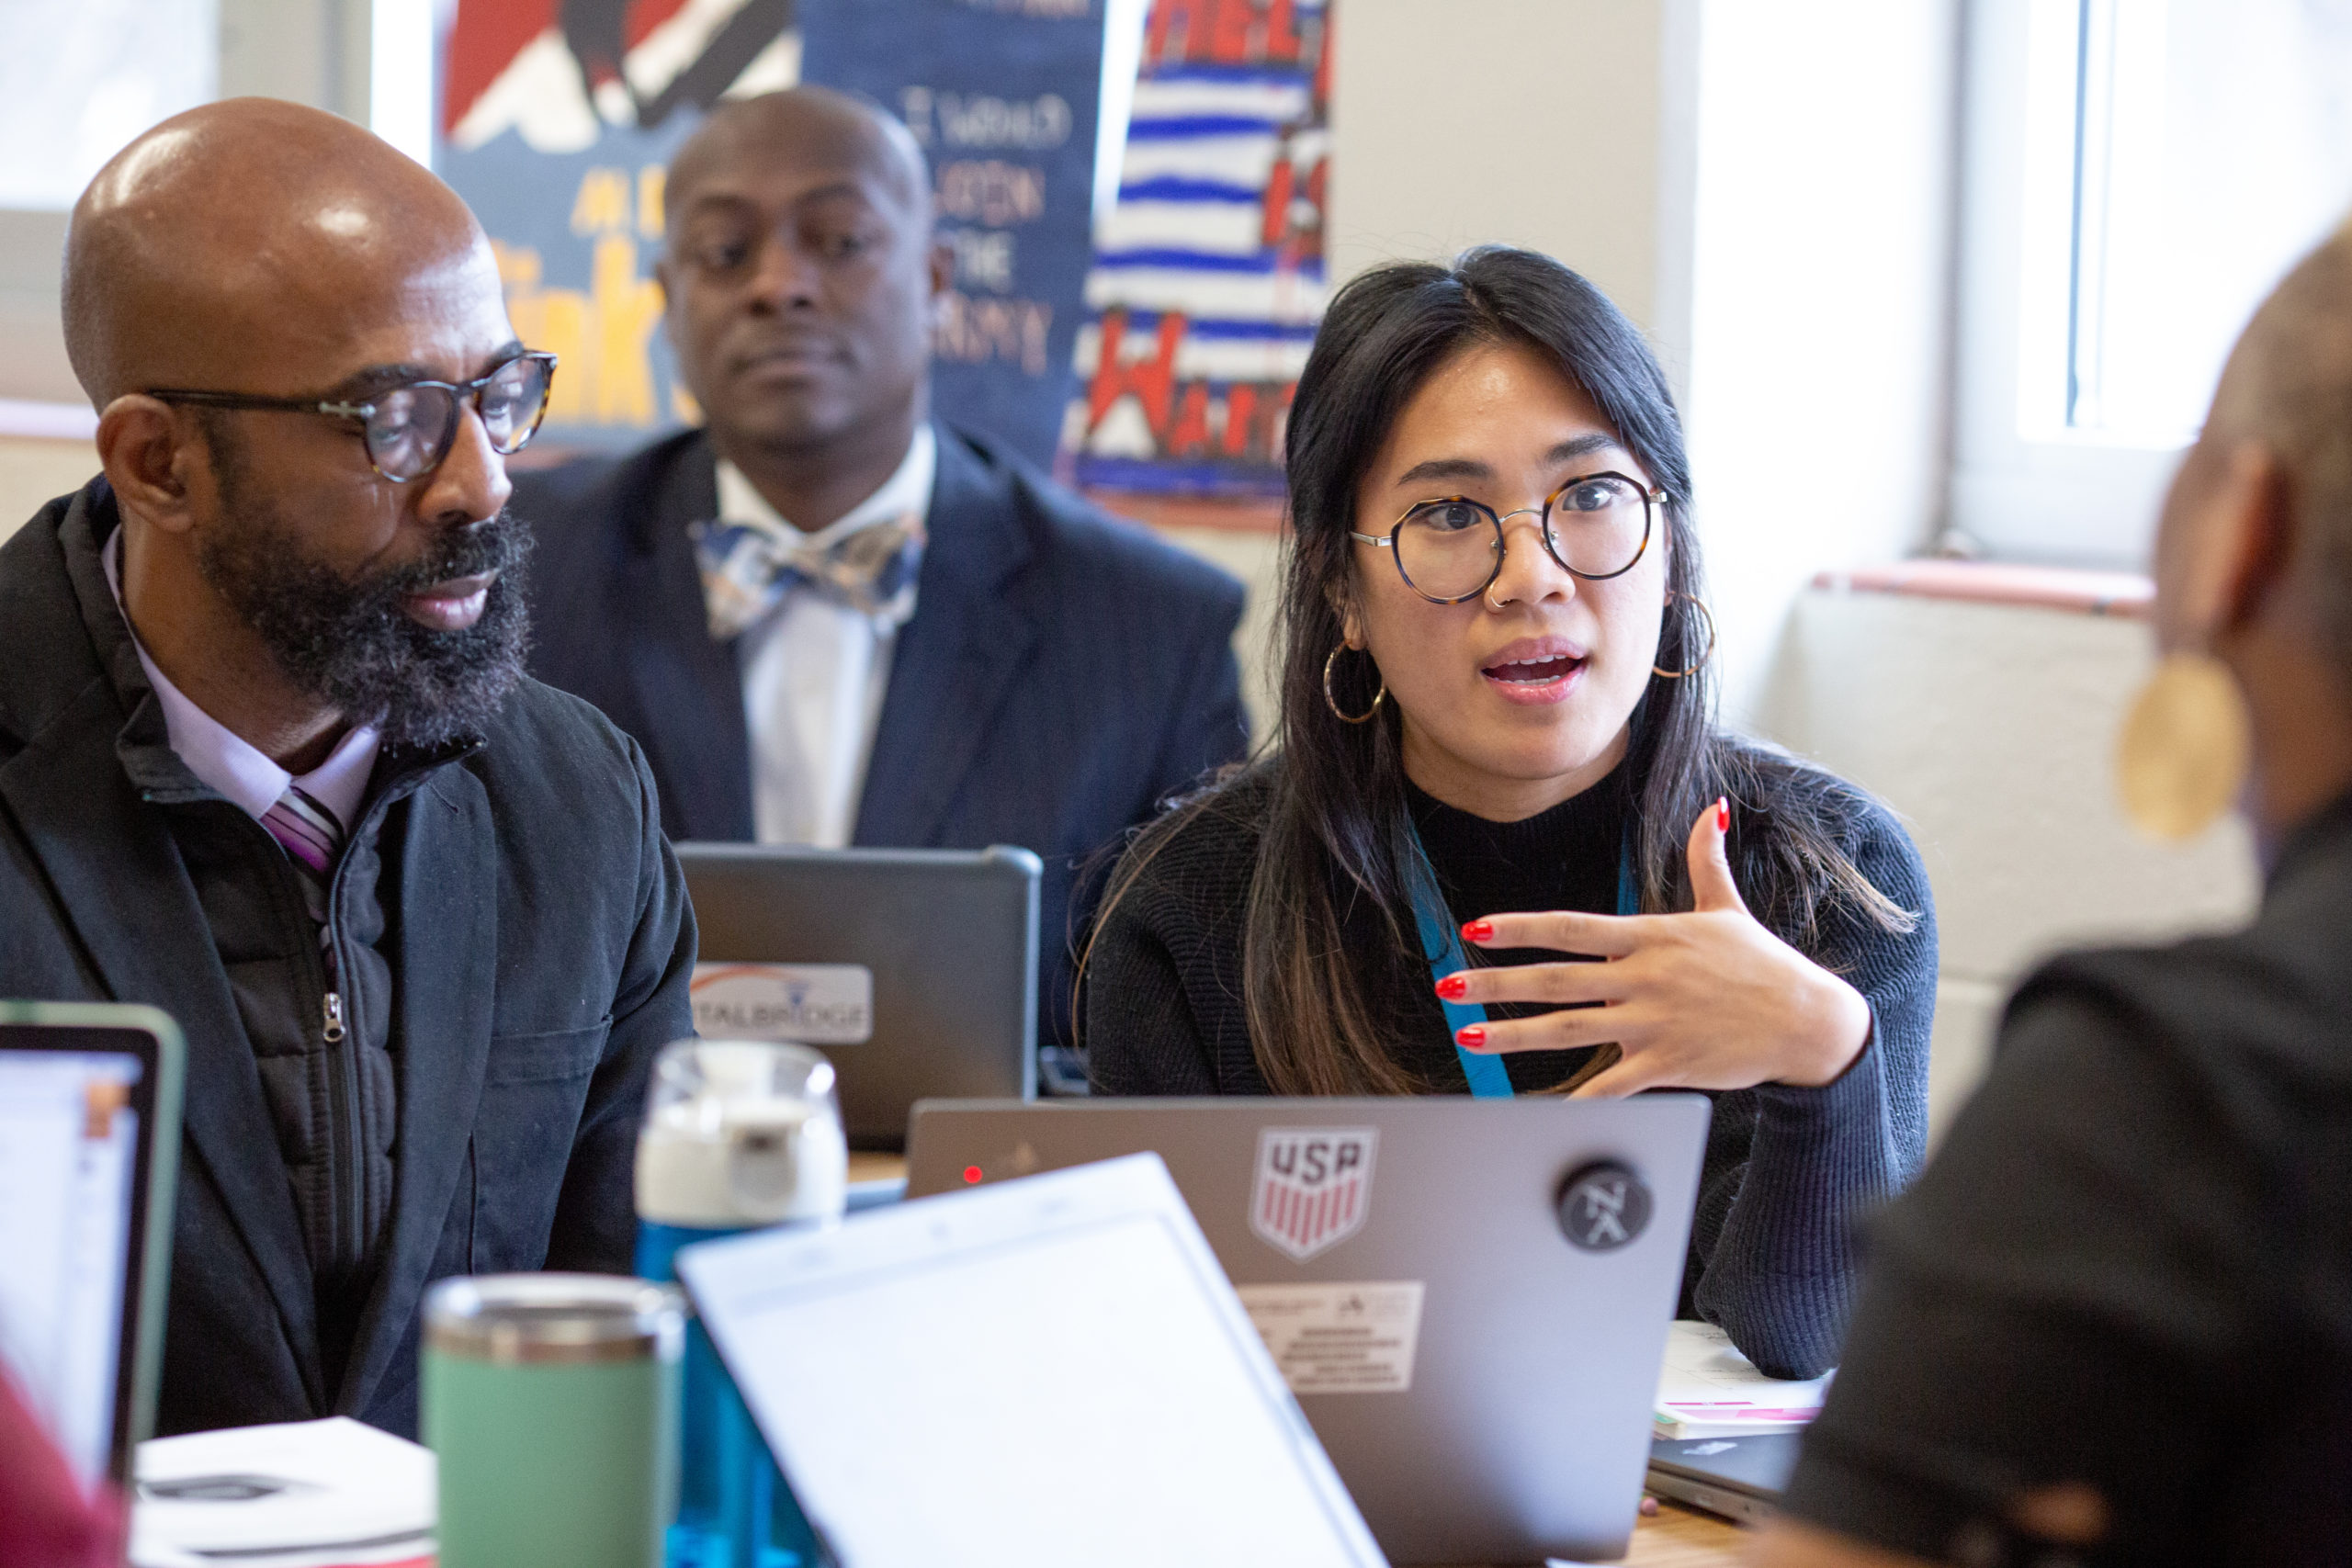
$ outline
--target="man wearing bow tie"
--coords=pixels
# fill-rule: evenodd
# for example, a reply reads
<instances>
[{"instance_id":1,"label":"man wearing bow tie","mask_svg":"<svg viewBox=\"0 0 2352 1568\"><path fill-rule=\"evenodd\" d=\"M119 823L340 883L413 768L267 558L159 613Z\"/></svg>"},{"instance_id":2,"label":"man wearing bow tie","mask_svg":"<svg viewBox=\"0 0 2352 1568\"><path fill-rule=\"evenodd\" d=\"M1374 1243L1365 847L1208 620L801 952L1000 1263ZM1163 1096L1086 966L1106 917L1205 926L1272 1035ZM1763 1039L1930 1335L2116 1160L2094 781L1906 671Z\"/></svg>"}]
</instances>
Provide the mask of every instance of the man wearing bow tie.
<instances>
[{"instance_id":1,"label":"man wearing bow tie","mask_svg":"<svg viewBox=\"0 0 2352 1568\"><path fill-rule=\"evenodd\" d=\"M1090 506L993 441L929 418L927 378L932 315L951 267L933 232L925 162L903 126L863 102L816 87L724 104L678 153L666 182L667 244L660 267L672 345L707 424L618 459L518 477L514 510L538 526L535 675L590 699L644 746L659 780L665 827L675 839L926 847L1025 846L1041 854L1041 1038L1067 1042L1072 883L1083 862L1206 770L1239 756L1247 740L1231 638L1243 604L1238 582Z\"/></svg>"}]
</instances>

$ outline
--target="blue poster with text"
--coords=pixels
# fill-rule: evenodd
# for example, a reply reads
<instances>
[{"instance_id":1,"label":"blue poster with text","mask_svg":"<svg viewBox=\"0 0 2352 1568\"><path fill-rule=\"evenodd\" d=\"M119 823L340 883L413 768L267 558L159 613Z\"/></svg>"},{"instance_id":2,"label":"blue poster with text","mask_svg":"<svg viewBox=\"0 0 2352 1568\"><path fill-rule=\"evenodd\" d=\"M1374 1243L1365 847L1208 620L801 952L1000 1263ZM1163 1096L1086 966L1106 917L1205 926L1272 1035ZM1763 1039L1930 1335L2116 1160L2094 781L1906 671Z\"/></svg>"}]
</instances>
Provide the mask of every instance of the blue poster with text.
<instances>
[{"instance_id":1,"label":"blue poster with text","mask_svg":"<svg viewBox=\"0 0 2352 1568\"><path fill-rule=\"evenodd\" d=\"M1091 221L1103 37L1102 0L797 0L801 80L864 94L900 116L931 160L939 236L954 254L953 279L935 321L933 379L934 411L941 418L1003 438L1040 465L1051 462L1076 386L1073 355L1091 247Z\"/></svg>"}]
</instances>

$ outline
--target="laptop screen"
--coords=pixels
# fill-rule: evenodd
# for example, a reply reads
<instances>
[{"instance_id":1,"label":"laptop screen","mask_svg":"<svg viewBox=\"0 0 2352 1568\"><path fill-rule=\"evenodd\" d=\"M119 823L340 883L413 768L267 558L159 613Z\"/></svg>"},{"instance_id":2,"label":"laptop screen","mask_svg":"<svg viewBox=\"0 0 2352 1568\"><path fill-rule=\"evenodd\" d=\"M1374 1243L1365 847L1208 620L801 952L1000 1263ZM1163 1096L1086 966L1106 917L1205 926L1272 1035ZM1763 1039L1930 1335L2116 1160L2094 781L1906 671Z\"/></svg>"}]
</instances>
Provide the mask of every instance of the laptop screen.
<instances>
[{"instance_id":1,"label":"laptop screen","mask_svg":"<svg viewBox=\"0 0 2352 1568\"><path fill-rule=\"evenodd\" d=\"M107 1475L114 1438L140 1137L133 1092L144 1068L138 1055L110 1053L0 1048L0 1359L85 1486Z\"/></svg>"},{"instance_id":2,"label":"laptop screen","mask_svg":"<svg viewBox=\"0 0 2352 1568\"><path fill-rule=\"evenodd\" d=\"M877 1212L827 1235L766 1235L688 1248L679 1263L697 1305L808 1515L844 1562L953 1562L971 1565L1191 1564L1249 1560L1338 1568L1379 1561L1367 1534L1155 1156L1147 1156Z\"/></svg>"}]
</instances>

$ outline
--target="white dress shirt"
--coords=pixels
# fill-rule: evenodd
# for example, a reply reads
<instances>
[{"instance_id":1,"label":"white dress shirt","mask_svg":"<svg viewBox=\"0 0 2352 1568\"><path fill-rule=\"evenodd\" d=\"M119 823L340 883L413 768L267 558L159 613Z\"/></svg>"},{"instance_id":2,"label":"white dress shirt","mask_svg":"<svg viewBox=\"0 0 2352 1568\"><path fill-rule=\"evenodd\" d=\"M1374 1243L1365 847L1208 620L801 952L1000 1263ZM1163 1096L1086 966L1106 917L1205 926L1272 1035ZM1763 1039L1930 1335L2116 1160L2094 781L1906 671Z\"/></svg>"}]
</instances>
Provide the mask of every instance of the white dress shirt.
<instances>
[{"instance_id":1,"label":"white dress shirt","mask_svg":"<svg viewBox=\"0 0 2352 1568\"><path fill-rule=\"evenodd\" d=\"M197 778L258 821L284 795L288 785L299 784L308 795L333 812L348 833L358 815L380 746L379 733L373 726L356 726L347 731L326 760L311 772L297 778L200 708L159 671L131 627L131 637L143 671L164 712L170 746ZM101 552L107 578L119 607L122 602L119 564L124 534L118 527Z\"/></svg>"},{"instance_id":2,"label":"white dress shirt","mask_svg":"<svg viewBox=\"0 0 2352 1568\"><path fill-rule=\"evenodd\" d=\"M798 585L743 634L738 649L753 773L753 818L758 842L843 847L851 840L876 733L897 636L914 610L911 594L901 615L877 618ZM926 521L936 469L936 434L926 423L919 426L899 467L876 491L830 527L804 536L778 513L733 464L720 459L717 470L720 519L760 527L786 539L823 546L872 523L910 513Z\"/></svg>"}]
</instances>

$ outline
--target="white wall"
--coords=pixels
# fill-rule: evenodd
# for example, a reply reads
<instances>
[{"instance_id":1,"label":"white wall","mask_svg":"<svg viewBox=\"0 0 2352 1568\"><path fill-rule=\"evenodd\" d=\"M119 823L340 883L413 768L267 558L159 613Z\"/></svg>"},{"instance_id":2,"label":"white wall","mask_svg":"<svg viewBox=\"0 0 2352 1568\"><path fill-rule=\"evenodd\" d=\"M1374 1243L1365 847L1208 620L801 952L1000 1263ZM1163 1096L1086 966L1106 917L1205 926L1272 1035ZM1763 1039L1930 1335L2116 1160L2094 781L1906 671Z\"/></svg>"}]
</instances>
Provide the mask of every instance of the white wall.
<instances>
[{"instance_id":1,"label":"white wall","mask_svg":"<svg viewBox=\"0 0 2352 1568\"><path fill-rule=\"evenodd\" d=\"M2150 667L2149 632L2143 623L2077 613L1866 593L1809 592L1799 598L1764 689L1759 728L1884 797L1905 819L1926 861L1940 918L1940 978L1930 1123L1939 1133L1983 1070L2002 1001L2033 962L2068 944L2154 940L2238 922L2251 909L2257 889L2248 834L2235 818L2186 848L2160 847L2135 835L2116 807L2110 758L2122 711Z\"/></svg>"},{"instance_id":2,"label":"white wall","mask_svg":"<svg viewBox=\"0 0 2352 1568\"><path fill-rule=\"evenodd\" d=\"M1665 338L1688 345L1686 414L1699 520L1713 593L1727 718L1746 724L1758 714L1775 644L1796 598L1816 571L1912 555L1932 536L1944 488L1959 41L1957 0L1706 0L1698 7L1691 194L1687 324L1664 323Z\"/></svg>"},{"instance_id":3,"label":"white wall","mask_svg":"<svg viewBox=\"0 0 2352 1568\"><path fill-rule=\"evenodd\" d=\"M366 120L369 0L219 0L220 96L271 96L306 103ZM0 398L76 403L84 398L66 356L58 307L65 214L0 210ZM25 39L0 36L0 47L27 48Z\"/></svg>"},{"instance_id":4,"label":"white wall","mask_svg":"<svg viewBox=\"0 0 2352 1568\"><path fill-rule=\"evenodd\" d=\"M1662 29L1658 0L1336 0L1329 258L1338 278L1385 258L1442 258L1479 242L1505 242L1544 250L1587 275L1638 322L1652 323L1657 277Z\"/></svg>"},{"instance_id":5,"label":"white wall","mask_svg":"<svg viewBox=\"0 0 2352 1568\"><path fill-rule=\"evenodd\" d=\"M95 451L90 442L0 437L0 542L5 539L51 498L78 490L100 470Z\"/></svg>"}]
</instances>

